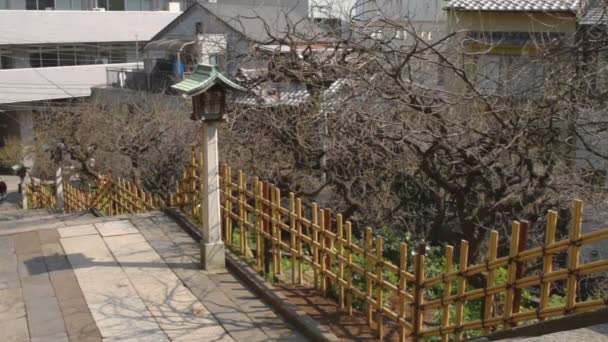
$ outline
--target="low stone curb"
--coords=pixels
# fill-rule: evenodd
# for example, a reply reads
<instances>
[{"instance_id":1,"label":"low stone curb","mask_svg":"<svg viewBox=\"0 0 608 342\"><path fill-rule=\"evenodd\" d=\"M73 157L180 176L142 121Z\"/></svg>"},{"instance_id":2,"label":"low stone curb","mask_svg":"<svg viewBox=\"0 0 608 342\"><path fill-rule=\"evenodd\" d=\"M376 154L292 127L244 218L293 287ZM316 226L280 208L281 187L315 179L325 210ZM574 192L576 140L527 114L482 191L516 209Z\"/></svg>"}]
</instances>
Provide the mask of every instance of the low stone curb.
<instances>
[{"instance_id":1,"label":"low stone curb","mask_svg":"<svg viewBox=\"0 0 608 342\"><path fill-rule=\"evenodd\" d=\"M327 326L321 324L313 319L295 305L288 302L288 299L275 287L258 274L249 264L230 251L226 249L226 265L245 285L274 309L306 336L314 341L340 341ZM194 239L199 242L201 238L199 229L185 216L175 208L166 208L162 210L169 216Z\"/></svg>"},{"instance_id":2,"label":"low stone curb","mask_svg":"<svg viewBox=\"0 0 608 342\"><path fill-rule=\"evenodd\" d=\"M596 325L608 323L608 308L566 316L555 319L547 320L533 324L495 332L486 336L470 340L468 341L475 342L495 341L507 339L534 337L588 327Z\"/></svg>"}]
</instances>

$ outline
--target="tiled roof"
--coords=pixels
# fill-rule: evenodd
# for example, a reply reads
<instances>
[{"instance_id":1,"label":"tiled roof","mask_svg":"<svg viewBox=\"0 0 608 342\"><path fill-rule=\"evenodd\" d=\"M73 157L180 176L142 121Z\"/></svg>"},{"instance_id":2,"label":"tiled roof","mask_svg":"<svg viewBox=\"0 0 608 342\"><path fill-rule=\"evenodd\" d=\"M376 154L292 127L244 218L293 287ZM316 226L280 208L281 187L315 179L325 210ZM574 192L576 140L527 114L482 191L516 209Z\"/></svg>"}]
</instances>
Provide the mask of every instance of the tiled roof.
<instances>
[{"instance_id":1,"label":"tiled roof","mask_svg":"<svg viewBox=\"0 0 608 342\"><path fill-rule=\"evenodd\" d=\"M581 20L580 23L582 25L608 25L608 8L601 6L597 6L590 9Z\"/></svg>"},{"instance_id":2,"label":"tiled roof","mask_svg":"<svg viewBox=\"0 0 608 342\"><path fill-rule=\"evenodd\" d=\"M581 0L450 0L445 8L450 9L466 11L558 11L577 12L580 10Z\"/></svg>"}]
</instances>

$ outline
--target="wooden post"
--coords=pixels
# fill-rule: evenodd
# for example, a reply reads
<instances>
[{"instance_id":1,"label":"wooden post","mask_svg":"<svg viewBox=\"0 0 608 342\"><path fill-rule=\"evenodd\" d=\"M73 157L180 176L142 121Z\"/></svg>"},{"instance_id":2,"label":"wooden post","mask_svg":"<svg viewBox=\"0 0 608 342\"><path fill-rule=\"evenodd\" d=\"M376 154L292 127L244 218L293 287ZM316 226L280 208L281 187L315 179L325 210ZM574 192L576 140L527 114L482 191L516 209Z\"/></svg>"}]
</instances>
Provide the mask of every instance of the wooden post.
<instances>
[{"instance_id":1,"label":"wooden post","mask_svg":"<svg viewBox=\"0 0 608 342\"><path fill-rule=\"evenodd\" d=\"M490 233L489 245L488 256L488 262L493 262L497 258L498 242L498 232L493 229ZM494 295L489 295L484 298L484 302L483 317L484 322L488 320L493 317L494 301ZM495 282L495 269L489 269L487 275L486 288L493 287ZM483 327L486 334L490 332L489 328Z\"/></svg>"},{"instance_id":2,"label":"wooden post","mask_svg":"<svg viewBox=\"0 0 608 342\"><path fill-rule=\"evenodd\" d=\"M302 214L302 202L300 198L297 198L296 201L297 228L297 232L298 256L299 260L298 261L298 283L300 286L303 282L303 255L302 232L302 226L301 222Z\"/></svg>"},{"instance_id":3,"label":"wooden post","mask_svg":"<svg viewBox=\"0 0 608 342\"><path fill-rule=\"evenodd\" d=\"M454 247L449 244L446 248L446 257L445 274L449 274L452 270L453 259ZM443 309L441 324L442 329L447 328L449 324L450 310L450 304L444 304ZM447 280L444 284L444 292L443 297L447 298L451 296L452 288L452 282ZM441 334L441 338L442 342L447 342L449 339L449 334L442 330Z\"/></svg>"},{"instance_id":4,"label":"wooden post","mask_svg":"<svg viewBox=\"0 0 608 342\"><path fill-rule=\"evenodd\" d=\"M376 239L376 285L377 289L376 300L376 315L377 327L379 338L382 341L384 337L383 316L383 286L384 282L383 275L383 237L379 235Z\"/></svg>"},{"instance_id":5,"label":"wooden post","mask_svg":"<svg viewBox=\"0 0 608 342\"><path fill-rule=\"evenodd\" d=\"M325 210L321 209L319 213L320 215L320 245L321 243L320 252L320 262L319 260L321 270L320 275L321 279L320 280L321 292L324 297L326 297L328 291L326 278L326 247L325 226L326 222L325 217Z\"/></svg>"},{"instance_id":6,"label":"wooden post","mask_svg":"<svg viewBox=\"0 0 608 342\"><path fill-rule=\"evenodd\" d=\"M353 271L352 264L352 229L351 222L347 221L346 224L346 251L347 255L346 257L347 261L348 273L346 293L347 297L347 301L346 303L348 315L351 316L353 315L353 303L352 280L353 276L352 275Z\"/></svg>"},{"instance_id":7,"label":"wooden post","mask_svg":"<svg viewBox=\"0 0 608 342\"><path fill-rule=\"evenodd\" d=\"M372 298L372 282L371 275L373 265L372 264L373 245L372 244L372 228L368 227L365 232L365 268L364 266L365 274L366 289L365 293L366 313L367 323L371 328L372 324L372 317L373 309L370 301Z\"/></svg>"},{"instance_id":8,"label":"wooden post","mask_svg":"<svg viewBox=\"0 0 608 342\"><path fill-rule=\"evenodd\" d=\"M398 290L399 306L399 318L398 322L399 328L399 342L405 342L407 338L407 332L405 327L406 309L406 304L405 293L407 289L406 275L407 269L407 262L408 258L407 249L407 243L400 243L400 253L399 276Z\"/></svg>"},{"instance_id":9,"label":"wooden post","mask_svg":"<svg viewBox=\"0 0 608 342\"><path fill-rule=\"evenodd\" d=\"M545 249L551 245L555 242L555 238L557 219L558 216L556 211L550 210L547 215L547 224L545 234ZM541 291L539 307L541 311L547 307L549 302L550 295L551 289L551 281L545 281L541 277ZM542 275L550 274L553 269L553 254L543 255L543 271ZM539 320L543 320L542 316Z\"/></svg>"},{"instance_id":10,"label":"wooden post","mask_svg":"<svg viewBox=\"0 0 608 342\"><path fill-rule=\"evenodd\" d=\"M565 313L568 314L574 309L576 302L576 297L578 278L577 271L578 273L579 257L579 247L582 225L583 202L580 200L576 200L574 204L573 221L573 225L569 235L570 245L568 249L568 259L567 266L568 272L566 298L566 309Z\"/></svg>"},{"instance_id":11,"label":"wooden post","mask_svg":"<svg viewBox=\"0 0 608 342\"><path fill-rule=\"evenodd\" d=\"M274 204L275 208L275 216L276 242L276 257L277 261L276 264L277 274L280 278L283 272L282 267L282 233L283 227L282 229L281 207L282 209L281 202L281 195L279 187L274 187L274 194L275 200Z\"/></svg>"},{"instance_id":12,"label":"wooden post","mask_svg":"<svg viewBox=\"0 0 608 342\"><path fill-rule=\"evenodd\" d=\"M230 167L225 167L225 176L224 180L225 184L225 193L224 197L225 201L223 219L225 226L225 244L232 245L233 236L232 227L232 219L231 215L232 211L232 175ZM192 203L194 203L194 199L192 199Z\"/></svg>"},{"instance_id":13,"label":"wooden post","mask_svg":"<svg viewBox=\"0 0 608 342\"><path fill-rule=\"evenodd\" d=\"M457 330L455 332L455 341L457 342L462 340L462 334L461 330L464 316L464 300L461 299L464 295L466 287L466 277L463 275L459 275L457 284L458 288L457 295L460 300L456 303L456 318L455 325ZM459 265L459 273L461 274L465 272L467 268L468 262L468 242L465 240L461 240L460 246Z\"/></svg>"},{"instance_id":14,"label":"wooden post","mask_svg":"<svg viewBox=\"0 0 608 342\"><path fill-rule=\"evenodd\" d=\"M312 206L311 227L312 231L312 242L313 262L313 266L314 288L319 290L319 274L318 269L319 265L318 236L318 230L317 226L318 220L318 208L316 203L313 203Z\"/></svg>"},{"instance_id":15,"label":"wooden post","mask_svg":"<svg viewBox=\"0 0 608 342\"><path fill-rule=\"evenodd\" d=\"M511 236L510 253L509 255L511 259L509 262L507 272L507 288L505 296L505 303L503 319L503 324L506 326L510 326L512 322L513 308L514 299L517 264L515 261L519 244L519 232L520 226L518 221L514 221L512 225Z\"/></svg>"},{"instance_id":16,"label":"wooden post","mask_svg":"<svg viewBox=\"0 0 608 342\"><path fill-rule=\"evenodd\" d=\"M338 214L336 218L337 226L337 253L338 271L337 275L338 281L337 280L338 289L338 293L340 309L344 311L345 305L344 290L344 286L342 281L344 280L344 266L343 259L344 255L343 240L343 218L341 214Z\"/></svg>"},{"instance_id":17,"label":"wooden post","mask_svg":"<svg viewBox=\"0 0 608 342\"><path fill-rule=\"evenodd\" d=\"M413 320L412 325L412 340L417 342L421 340L420 332L422 331L424 316L424 310L422 309L424 289L423 285L425 277L425 265L426 245L423 244L418 246L418 250L415 256L414 271L415 284L414 297L414 301L412 311Z\"/></svg>"},{"instance_id":18,"label":"wooden post","mask_svg":"<svg viewBox=\"0 0 608 342\"><path fill-rule=\"evenodd\" d=\"M324 239L324 246L323 250L325 251L324 255L325 271L332 271L333 259L332 254L329 252L333 250L333 238L325 232L333 233L332 220L332 211L329 209L323 209L325 214L324 215ZM325 292L331 290L332 283L330 278L325 274L324 277L324 282Z\"/></svg>"},{"instance_id":19,"label":"wooden post","mask_svg":"<svg viewBox=\"0 0 608 342\"><path fill-rule=\"evenodd\" d=\"M289 206L290 240L290 250L292 258L291 273L291 281L292 285L296 285L296 275L299 268L297 264L299 259L297 246L296 241L297 232L296 227L296 210L295 195L292 191L289 194Z\"/></svg>"},{"instance_id":20,"label":"wooden post","mask_svg":"<svg viewBox=\"0 0 608 342\"><path fill-rule=\"evenodd\" d=\"M238 201L239 209L239 218L240 242L240 246L241 254L247 259L247 251L246 253L247 243L246 223L247 217L245 207L246 198L245 194L246 186L246 182L243 171L239 169L238 174L238 183L239 203Z\"/></svg>"},{"instance_id":21,"label":"wooden post","mask_svg":"<svg viewBox=\"0 0 608 342\"><path fill-rule=\"evenodd\" d=\"M256 257L258 266L261 271L264 272L263 253L263 238L262 234L264 226L263 225L263 213L261 201L262 196L263 192L262 191L263 187L261 183L257 177L254 180L255 207L256 233Z\"/></svg>"},{"instance_id":22,"label":"wooden post","mask_svg":"<svg viewBox=\"0 0 608 342\"><path fill-rule=\"evenodd\" d=\"M529 222L525 220L520 221L519 239L518 250L518 254L526 250L527 246L529 225ZM513 313L517 313L520 312L521 301L522 291L524 289L516 288L514 290ZM526 268L525 262L518 261L517 263L516 280L524 277ZM513 321L511 326L515 327L517 324Z\"/></svg>"}]
</instances>

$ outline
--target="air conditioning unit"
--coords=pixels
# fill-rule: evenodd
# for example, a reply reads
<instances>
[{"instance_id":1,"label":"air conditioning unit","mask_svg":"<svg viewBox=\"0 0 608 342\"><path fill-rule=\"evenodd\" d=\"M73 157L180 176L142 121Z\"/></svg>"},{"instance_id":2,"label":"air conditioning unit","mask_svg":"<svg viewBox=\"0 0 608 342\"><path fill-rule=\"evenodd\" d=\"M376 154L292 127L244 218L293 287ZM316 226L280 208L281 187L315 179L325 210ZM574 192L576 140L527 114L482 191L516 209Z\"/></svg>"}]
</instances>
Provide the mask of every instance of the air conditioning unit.
<instances>
[{"instance_id":1,"label":"air conditioning unit","mask_svg":"<svg viewBox=\"0 0 608 342\"><path fill-rule=\"evenodd\" d=\"M96 7L91 10L96 11L98 11L103 12L107 10L104 8L103 8Z\"/></svg>"}]
</instances>

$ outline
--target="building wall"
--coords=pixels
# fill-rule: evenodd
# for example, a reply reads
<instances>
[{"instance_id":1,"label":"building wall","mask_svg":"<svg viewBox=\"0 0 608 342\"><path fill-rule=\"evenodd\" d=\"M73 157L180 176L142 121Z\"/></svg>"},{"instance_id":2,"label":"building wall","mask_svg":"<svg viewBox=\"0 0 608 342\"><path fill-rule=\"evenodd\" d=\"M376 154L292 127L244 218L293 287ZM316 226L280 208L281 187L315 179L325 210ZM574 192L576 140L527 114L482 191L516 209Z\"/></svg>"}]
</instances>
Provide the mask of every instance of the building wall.
<instances>
[{"instance_id":1,"label":"building wall","mask_svg":"<svg viewBox=\"0 0 608 342\"><path fill-rule=\"evenodd\" d=\"M5 104L77 97L85 97L91 95L91 87L106 84L106 70L109 66L116 67L132 68L137 66L137 63L126 63L122 64L105 64L76 66L20 69L0 70L0 85L2 85L2 90L0 93L0 104Z\"/></svg>"},{"instance_id":2,"label":"building wall","mask_svg":"<svg viewBox=\"0 0 608 342\"><path fill-rule=\"evenodd\" d=\"M199 22L203 23L203 35L212 36L224 36L226 49L225 53L227 62L226 71L230 74L234 74L239 63L234 59L238 56L247 55L250 51L251 45L250 41L208 11L201 7L198 7L183 15L179 20L172 23L161 36L156 37L156 39L176 39L184 41L194 41L196 38L196 24ZM148 50L145 52L146 60L146 70L150 71L154 69L154 64L157 58L161 56L168 57L169 53L160 51ZM196 50L196 45L191 45L185 52L193 55L197 54Z\"/></svg>"},{"instance_id":3,"label":"building wall","mask_svg":"<svg viewBox=\"0 0 608 342\"><path fill-rule=\"evenodd\" d=\"M123 11L165 11L169 9L168 6L170 0L48 0L48 2L54 4L54 10L91 10L96 7L100 7L107 8L105 4L110 3L110 5L114 3L118 4L118 8ZM26 0L0 0L0 10L4 9L13 10L23 10L27 9ZM111 6L109 9L112 10Z\"/></svg>"},{"instance_id":4,"label":"building wall","mask_svg":"<svg viewBox=\"0 0 608 342\"><path fill-rule=\"evenodd\" d=\"M532 13L516 12L477 12L468 11L464 12L451 12L449 15L449 24L450 28L454 33L462 30L488 32L561 32L574 34L576 27L576 15L567 13L552 13L536 12Z\"/></svg>"},{"instance_id":5,"label":"building wall","mask_svg":"<svg viewBox=\"0 0 608 342\"><path fill-rule=\"evenodd\" d=\"M416 21L445 21L445 14L442 9L445 4L445 0L357 0L357 10L358 18L363 20L384 18L401 19L407 18Z\"/></svg>"}]
</instances>

